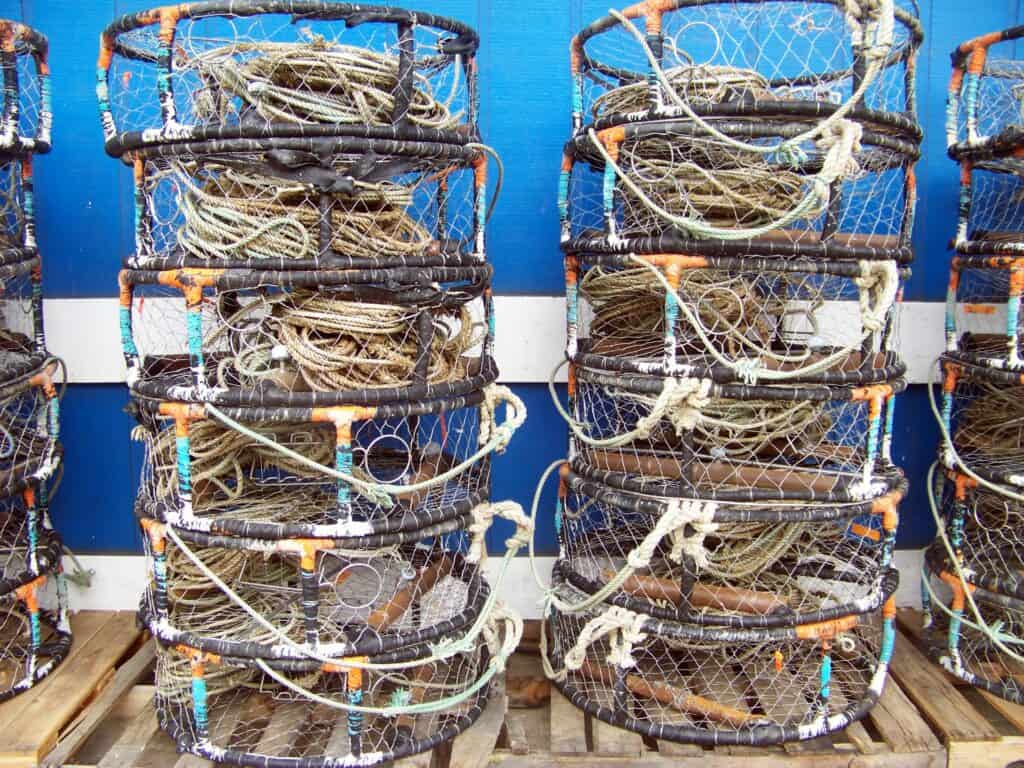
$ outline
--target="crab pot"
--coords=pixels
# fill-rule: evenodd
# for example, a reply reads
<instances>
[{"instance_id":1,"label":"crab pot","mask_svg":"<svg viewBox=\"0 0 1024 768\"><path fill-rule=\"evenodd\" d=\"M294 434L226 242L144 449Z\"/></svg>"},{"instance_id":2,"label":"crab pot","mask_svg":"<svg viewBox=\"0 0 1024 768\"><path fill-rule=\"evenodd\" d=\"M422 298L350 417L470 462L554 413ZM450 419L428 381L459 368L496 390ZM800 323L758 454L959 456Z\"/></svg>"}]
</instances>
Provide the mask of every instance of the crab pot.
<instances>
[{"instance_id":1,"label":"crab pot","mask_svg":"<svg viewBox=\"0 0 1024 768\"><path fill-rule=\"evenodd\" d=\"M608 12L606 4L585 2L582 18L594 19L573 38L570 49L574 128L587 123L603 124L653 117L686 115L677 103L684 100L702 118L749 116L782 117L794 120L822 120L835 112L842 104L852 103L851 120L877 119L905 126L915 117L916 56L924 35L911 0L897 0L890 40L867 9L850 14L847 6L823 0L785 0L767 3L751 3L728 0L671 0L631 5L620 13L636 28L634 32ZM664 76L659 78L654 61Z\"/></svg>"},{"instance_id":2,"label":"crab pot","mask_svg":"<svg viewBox=\"0 0 1024 768\"><path fill-rule=\"evenodd\" d=\"M1024 510L1021 503L1003 494L981 486L973 477L958 471L947 470L939 494L945 529L952 545L962 558L961 564L971 572L972 582L989 590L1024 599L1024 586L1021 582L1021 575L1024 571Z\"/></svg>"},{"instance_id":3,"label":"crab pot","mask_svg":"<svg viewBox=\"0 0 1024 768\"><path fill-rule=\"evenodd\" d=\"M988 265L997 268L1008 260L991 258L997 256L1024 256L1024 215L1020 203L1023 187L1020 177L1024 164L1021 159L1011 154L999 156L960 160L960 183L956 245L958 253L976 257L990 257L990 263L983 258L968 259L966 263L983 268Z\"/></svg>"},{"instance_id":4,"label":"crab pot","mask_svg":"<svg viewBox=\"0 0 1024 768\"><path fill-rule=\"evenodd\" d=\"M733 628L778 627L821 622L878 609L895 590L898 577L892 565L900 490L870 502L824 504L709 502L698 500L672 500L617 491L569 472L563 486L566 492L555 511L561 557L556 567L565 581L590 594L624 574L624 580L608 602L660 620ZM653 545L652 555L645 565L643 552ZM676 523L665 527L666 515Z\"/></svg>"},{"instance_id":5,"label":"crab pot","mask_svg":"<svg viewBox=\"0 0 1024 768\"><path fill-rule=\"evenodd\" d=\"M1019 429L1024 383L1019 373L1001 371L982 365L972 364L963 359L944 356L942 361L943 375L941 414L944 427L952 439L952 446L964 466L988 481L1017 488L1024 486L1024 433ZM950 470L957 467L956 457L945 446L941 452L942 461Z\"/></svg>"},{"instance_id":6,"label":"crab pot","mask_svg":"<svg viewBox=\"0 0 1024 768\"><path fill-rule=\"evenodd\" d=\"M0 263L0 373L0 381L10 382L22 378L43 366L47 359L43 322L40 260L37 256ZM4 260L4 255L16 253L9 251L0 255L0 262Z\"/></svg>"},{"instance_id":7,"label":"crab pot","mask_svg":"<svg viewBox=\"0 0 1024 768\"><path fill-rule=\"evenodd\" d=\"M801 158L781 157L773 146L799 140L813 124L790 118L729 118L714 122L717 136L690 120L666 119L638 122L579 133L565 145L562 163L561 213L563 240L603 237L606 242L675 234L697 240L696 255L720 255L723 241L739 241L750 255L763 255L769 249L823 257L831 246L864 249L891 258L910 243L916 192L914 165L919 156L920 130L915 126L893 134L892 126L865 124L858 144L848 150L857 172L843 172L833 179L828 151L812 139L800 142ZM736 142L762 149L736 148Z\"/></svg>"},{"instance_id":8,"label":"crab pot","mask_svg":"<svg viewBox=\"0 0 1024 768\"><path fill-rule=\"evenodd\" d=\"M436 641L441 635L469 627L478 617L490 591L477 564L467 559L466 520L388 537L363 537L357 540L307 539L255 540L174 530L143 517L150 578L142 603L141 613L156 636L167 643L183 643L212 653L251 658L305 658L310 651L329 656L379 654L417 643ZM263 617L262 623L239 606L242 600ZM219 586L223 583L238 599Z\"/></svg>"},{"instance_id":9,"label":"crab pot","mask_svg":"<svg viewBox=\"0 0 1024 768\"><path fill-rule=\"evenodd\" d=\"M1012 639L1024 633L1024 592L1019 583L1019 571L997 574L986 572L966 582L958 577L945 552L937 543L926 551L925 570L921 577L929 583L923 594L925 604L926 640L932 657L950 673L972 685L1015 703L1024 704L1024 688L1021 662L1010 655L1016 649ZM981 619L989 628L997 629L1006 642L1001 645L980 627L977 613L969 606L966 595L970 592ZM1022 561L1018 560L1007 566L1019 568Z\"/></svg>"},{"instance_id":10,"label":"crab pot","mask_svg":"<svg viewBox=\"0 0 1024 768\"><path fill-rule=\"evenodd\" d=\"M120 276L121 341L133 392L142 396L242 406L328 406L436 399L475 390L497 378L493 355L493 307L489 285L490 267L315 272L186 269L157 271L123 270Z\"/></svg>"},{"instance_id":11,"label":"crab pot","mask_svg":"<svg viewBox=\"0 0 1024 768\"><path fill-rule=\"evenodd\" d=\"M905 387L903 380L863 387L778 385L774 386L718 385L706 380L683 379L659 418L659 402L666 390L663 379L573 368L572 412L576 420L573 465L579 472L616 488L670 497L728 501L858 501L880 497L899 487L903 476L890 460L894 395Z\"/></svg>"},{"instance_id":12,"label":"crab pot","mask_svg":"<svg viewBox=\"0 0 1024 768\"><path fill-rule=\"evenodd\" d=\"M1024 33L1020 26L986 34L961 43L952 54L953 65L946 105L946 142L954 154L968 153L975 148L1010 146L1020 138L1020 95L1024 80L1024 64L1017 54L1016 42Z\"/></svg>"},{"instance_id":13,"label":"crab pot","mask_svg":"<svg viewBox=\"0 0 1024 768\"><path fill-rule=\"evenodd\" d=\"M945 327L947 356L969 363L1016 373L1024 369L1021 344L1022 322L1020 310L1022 292L1024 288L1024 258L1007 255L962 255L953 258L946 298Z\"/></svg>"},{"instance_id":14,"label":"crab pot","mask_svg":"<svg viewBox=\"0 0 1024 768\"><path fill-rule=\"evenodd\" d=\"M139 499L159 518L185 528L257 538L380 536L413 531L461 518L488 498L495 418L485 392L479 391L463 397L372 406L337 406L321 408L221 408L214 413L211 406L151 401L139 402L140 427L135 434L147 445Z\"/></svg>"},{"instance_id":15,"label":"crab pot","mask_svg":"<svg viewBox=\"0 0 1024 768\"><path fill-rule=\"evenodd\" d=\"M554 608L551 615L552 665L559 671L569 658L573 665L555 684L573 704L604 722L662 740L711 745L766 745L809 739L841 730L865 715L880 697L892 651L894 603L888 600L883 615L878 612L817 623L770 629L729 630L646 618L624 652L622 630L599 637L582 649L576 646L589 624L606 606L592 612L564 613ZM583 594L561 586L561 597L578 600Z\"/></svg>"},{"instance_id":16,"label":"crab pot","mask_svg":"<svg viewBox=\"0 0 1024 768\"><path fill-rule=\"evenodd\" d=\"M127 260L131 267L159 270L180 267L210 268L293 269L297 270L478 265L484 262L483 228L486 214L487 160L475 144L327 136L314 138L218 139L156 146L133 154L136 253Z\"/></svg>"},{"instance_id":17,"label":"crab pot","mask_svg":"<svg viewBox=\"0 0 1024 768\"><path fill-rule=\"evenodd\" d=\"M184 751L218 762L255 767L300 765L304 768L331 768L338 765L376 765L428 750L451 739L473 724L487 705L490 653L479 637L474 646L444 660L436 660L425 645L374 657L340 658L333 664L237 659L209 654L184 646L158 646L156 673L156 705L159 724ZM388 662L392 668L378 671L345 665ZM421 707L410 714L402 706Z\"/></svg>"},{"instance_id":18,"label":"crab pot","mask_svg":"<svg viewBox=\"0 0 1024 768\"><path fill-rule=\"evenodd\" d=\"M165 6L122 16L102 32L96 88L108 153L118 156L141 147L187 140L350 134L404 140L456 141L477 132L477 32L455 20L411 10L309 0L272 0L268 2L212 2Z\"/></svg>"},{"instance_id":19,"label":"crab pot","mask_svg":"<svg viewBox=\"0 0 1024 768\"><path fill-rule=\"evenodd\" d=\"M629 373L710 378L722 383L748 380L826 384L872 384L894 379L906 370L895 351L899 297L909 271L890 261L831 261L721 256L708 257L657 252L657 238L647 238L641 251L630 254L587 251L566 256L567 330L570 358L585 366Z\"/></svg>"},{"instance_id":20,"label":"crab pot","mask_svg":"<svg viewBox=\"0 0 1024 768\"><path fill-rule=\"evenodd\" d=\"M63 390L64 373L62 361L51 357L40 367L0 385L0 493L14 493L20 491L30 479L49 478L58 467L60 456L59 435L59 405Z\"/></svg>"},{"instance_id":21,"label":"crab pot","mask_svg":"<svg viewBox=\"0 0 1024 768\"><path fill-rule=\"evenodd\" d=\"M0 114L0 153L48 152L50 148L52 123L50 77L48 62L48 43L45 36L28 26L11 20L0 20L0 69L3 79L3 102Z\"/></svg>"}]
</instances>

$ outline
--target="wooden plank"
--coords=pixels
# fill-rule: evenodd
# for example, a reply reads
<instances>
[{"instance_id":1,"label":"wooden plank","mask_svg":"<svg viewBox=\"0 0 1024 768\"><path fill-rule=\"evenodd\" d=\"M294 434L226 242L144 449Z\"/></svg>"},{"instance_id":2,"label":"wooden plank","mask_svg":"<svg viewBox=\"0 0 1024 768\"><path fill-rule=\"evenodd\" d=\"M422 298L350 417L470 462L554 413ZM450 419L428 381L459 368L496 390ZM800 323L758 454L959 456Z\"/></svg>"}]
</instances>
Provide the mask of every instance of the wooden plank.
<instances>
[{"instance_id":1,"label":"wooden plank","mask_svg":"<svg viewBox=\"0 0 1024 768\"><path fill-rule=\"evenodd\" d=\"M275 757L289 757L294 744L302 734L301 726L310 715L310 706L305 703L278 701L260 740L252 751L257 754L263 754Z\"/></svg>"},{"instance_id":2,"label":"wooden plank","mask_svg":"<svg viewBox=\"0 0 1024 768\"><path fill-rule=\"evenodd\" d=\"M136 760L145 749L150 739L158 731L158 724L155 710L150 707L139 712L135 718L117 741L100 762L98 768L118 768L134 765Z\"/></svg>"},{"instance_id":3,"label":"wooden plank","mask_svg":"<svg viewBox=\"0 0 1024 768\"><path fill-rule=\"evenodd\" d=\"M114 665L136 641L140 633L136 626L134 612L120 612L105 616L103 623L53 675L33 690L38 695L23 703L16 715L10 718L0 732L0 766L5 761L23 761L27 758L38 763L43 755L51 751L56 744L60 730L79 712L87 700L95 694L101 681L112 672Z\"/></svg>"},{"instance_id":4,"label":"wooden plank","mask_svg":"<svg viewBox=\"0 0 1024 768\"><path fill-rule=\"evenodd\" d=\"M69 762L97 765L116 742L139 713L153 706L154 685L136 685L125 694L110 710L102 722L73 754L73 758L59 764L62 766ZM47 755L45 768L60 768L53 763L56 751Z\"/></svg>"},{"instance_id":5,"label":"wooden plank","mask_svg":"<svg viewBox=\"0 0 1024 768\"><path fill-rule=\"evenodd\" d=\"M531 750L524 723L521 719L513 717L511 709L504 720L504 738L508 749L514 754L521 755L528 754Z\"/></svg>"},{"instance_id":6,"label":"wooden plank","mask_svg":"<svg viewBox=\"0 0 1024 768\"><path fill-rule=\"evenodd\" d=\"M941 749L940 742L896 681L890 678L886 683L879 701L868 715L875 728L893 751L899 753L933 751Z\"/></svg>"},{"instance_id":7,"label":"wooden plank","mask_svg":"<svg viewBox=\"0 0 1024 768\"><path fill-rule=\"evenodd\" d=\"M144 645L126 662L116 671L112 680L78 718L64 731L56 748L44 759L43 764L46 768L60 768L81 747L108 715L111 710L136 684L141 677L149 671L155 661L155 643L149 642Z\"/></svg>"},{"instance_id":8,"label":"wooden plank","mask_svg":"<svg viewBox=\"0 0 1024 768\"><path fill-rule=\"evenodd\" d=\"M657 740L658 752L661 756L695 757L704 756L704 749L698 745L692 744L685 744L664 740Z\"/></svg>"},{"instance_id":9,"label":"wooden plank","mask_svg":"<svg viewBox=\"0 0 1024 768\"><path fill-rule=\"evenodd\" d=\"M258 700L262 703L262 697L255 694L244 699L238 699L230 703L223 712L214 717L209 726L210 741L215 746L225 747L239 722L251 720L254 712L261 706L254 703ZM174 768L207 768L215 764L210 761L193 754L185 753L174 763Z\"/></svg>"},{"instance_id":10,"label":"wooden plank","mask_svg":"<svg viewBox=\"0 0 1024 768\"><path fill-rule=\"evenodd\" d=\"M997 741L1000 735L993 725L983 718L957 690L942 675L942 670L923 655L904 634L897 632L893 662L889 672L936 731L940 733L947 747L954 741Z\"/></svg>"},{"instance_id":11,"label":"wooden plank","mask_svg":"<svg viewBox=\"0 0 1024 768\"><path fill-rule=\"evenodd\" d=\"M952 742L948 748L950 768L1005 768L1013 763L1024 759L1024 741L1012 739L1002 743L980 742Z\"/></svg>"},{"instance_id":12,"label":"wooden plank","mask_svg":"<svg viewBox=\"0 0 1024 768\"><path fill-rule=\"evenodd\" d=\"M455 738L451 745L449 768L485 768L495 747L509 707L503 686L498 686L495 695L491 696L487 706L474 725Z\"/></svg>"},{"instance_id":13,"label":"wooden plank","mask_svg":"<svg viewBox=\"0 0 1024 768\"><path fill-rule=\"evenodd\" d=\"M1024 735L1024 706L1007 700L981 689L977 689L990 705L998 711L1001 715Z\"/></svg>"},{"instance_id":14,"label":"wooden plank","mask_svg":"<svg viewBox=\"0 0 1024 768\"><path fill-rule=\"evenodd\" d=\"M558 755L569 754L584 754L588 752L586 740L586 723L583 711L574 706L557 688L552 688L550 699L550 743L551 752Z\"/></svg>"},{"instance_id":15,"label":"wooden plank","mask_svg":"<svg viewBox=\"0 0 1024 768\"><path fill-rule=\"evenodd\" d=\"M593 739L593 752L598 755L605 756L627 756L639 758L644 751L642 736L638 733L614 726L592 717Z\"/></svg>"},{"instance_id":16,"label":"wooden plank","mask_svg":"<svg viewBox=\"0 0 1024 768\"><path fill-rule=\"evenodd\" d=\"M807 768L947 768L945 753L912 753L901 755L886 753L875 755L852 755L848 752L800 757L789 755L782 751L763 751L756 757L738 757L718 749L693 756L667 757L649 753L641 759L586 756L561 757L556 760L549 755L502 755L490 765L494 768L584 768L792 768L803 765ZM954 768L962 768L957 763Z\"/></svg>"},{"instance_id":17,"label":"wooden plank","mask_svg":"<svg viewBox=\"0 0 1024 768\"><path fill-rule=\"evenodd\" d=\"M549 752L550 742L550 716L549 707L547 703L540 707L525 709L512 709L510 700L510 708L506 715L505 722L511 738L521 730L524 740L522 747L526 750L523 754ZM515 752L514 746L510 743L509 748Z\"/></svg>"},{"instance_id":18,"label":"wooden plank","mask_svg":"<svg viewBox=\"0 0 1024 768\"><path fill-rule=\"evenodd\" d=\"M886 748L885 744L875 742L861 721L856 721L851 724L841 733L860 754L872 754L882 751ZM831 687L831 697L830 704L832 713L845 710L849 705L849 701L843 689L846 678L842 672L836 671L835 682Z\"/></svg>"}]
</instances>

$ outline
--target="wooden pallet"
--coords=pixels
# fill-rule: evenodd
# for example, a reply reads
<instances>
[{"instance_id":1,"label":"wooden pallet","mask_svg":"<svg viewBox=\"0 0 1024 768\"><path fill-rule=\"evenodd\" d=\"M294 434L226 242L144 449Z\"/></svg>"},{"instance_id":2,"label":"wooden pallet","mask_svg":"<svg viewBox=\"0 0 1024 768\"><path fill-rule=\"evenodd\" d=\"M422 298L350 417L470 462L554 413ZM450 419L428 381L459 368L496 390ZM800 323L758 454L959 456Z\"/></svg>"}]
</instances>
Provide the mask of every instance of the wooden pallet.
<instances>
[{"instance_id":1,"label":"wooden pallet","mask_svg":"<svg viewBox=\"0 0 1024 768\"><path fill-rule=\"evenodd\" d=\"M880 702L865 720L840 733L807 742L776 747L702 747L655 741L609 726L585 715L544 681L536 653L519 652L509 660L507 680L476 725L453 742L430 753L398 762L399 768L540 768L548 766L616 768L723 767L778 768L794 765L819 768L1003 768L1024 757L1024 709L955 682L922 654L917 644L919 615L905 612L901 615L891 676ZM172 741L159 731L151 704L153 690L147 673L152 661L152 651L146 645L110 675L107 687L70 724L58 727L60 742L41 764L49 768L204 768L211 763L176 752ZM0 741L17 737L17 726L0 730ZM64 702L33 705L36 716ZM77 622L92 621L94 636L104 621L83 616ZM31 763L0 761L0 768ZM22 734L36 735L35 726L23 728ZM526 642L523 648L534 651L536 642ZM5 704L0 714L16 712ZM64 686L59 685L56 696L63 697ZM47 688L41 686L35 695L41 697Z\"/></svg>"},{"instance_id":2,"label":"wooden pallet","mask_svg":"<svg viewBox=\"0 0 1024 768\"><path fill-rule=\"evenodd\" d=\"M102 699L109 699L111 686L115 683L126 658L132 658L142 639L142 633L136 626L134 612L83 612L71 616L73 642L69 655L58 668L36 686L0 705L0 768L20 768L38 765L41 757L53 749L60 738L71 730L94 704L102 704ZM131 669L127 675L135 677Z\"/></svg>"},{"instance_id":3,"label":"wooden pallet","mask_svg":"<svg viewBox=\"0 0 1024 768\"><path fill-rule=\"evenodd\" d=\"M947 748L950 768L1005 768L1016 761L1024 761L1024 707L973 687L947 673L928 658L922 649L922 625L920 611L905 610L898 613L897 620L900 630L897 641L897 650L902 662L892 671Z\"/></svg>"}]
</instances>

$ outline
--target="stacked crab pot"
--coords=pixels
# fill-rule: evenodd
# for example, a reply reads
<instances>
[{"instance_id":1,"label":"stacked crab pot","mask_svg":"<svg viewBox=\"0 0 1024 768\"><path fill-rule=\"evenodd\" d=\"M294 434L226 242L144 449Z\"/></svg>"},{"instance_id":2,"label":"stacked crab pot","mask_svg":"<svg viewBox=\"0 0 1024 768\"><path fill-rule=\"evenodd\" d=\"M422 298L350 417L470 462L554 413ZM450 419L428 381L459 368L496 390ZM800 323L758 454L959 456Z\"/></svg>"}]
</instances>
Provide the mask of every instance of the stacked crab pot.
<instances>
[{"instance_id":1,"label":"stacked crab pot","mask_svg":"<svg viewBox=\"0 0 1024 768\"><path fill-rule=\"evenodd\" d=\"M48 674L66 656L72 640L66 612L66 592L61 567L62 544L50 524L49 501L59 482L61 450L58 440L60 396L63 392L64 363L48 354L43 333L41 260L36 238L32 175L34 155L50 151L51 118L47 39L40 33L15 21L0 20L0 68L3 74L3 105L0 117L0 700L28 689Z\"/></svg>"},{"instance_id":2,"label":"stacked crab pot","mask_svg":"<svg viewBox=\"0 0 1024 768\"><path fill-rule=\"evenodd\" d=\"M1024 656L1020 653L1024 624L1024 588L1020 582L1024 559L1024 431L1024 362L1021 357L1021 297L1024 286L1024 215L1021 208L1021 156L1024 146L1019 99L1024 82L1024 63L1014 56L1023 30L1016 28L966 41L955 50L947 106L947 144L960 170L959 214L946 307L946 350L939 361L942 377L941 399L932 403L944 434L936 475L929 488L939 534L927 552L922 585L928 645L935 659L954 675L1009 700L1024 704Z\"/></svg>"},{"instance_id":3,"label":"stacked crab pot","mask_svg":"<svg viewBox=\"0 0 1024 768\"><path fill-rule=\"evenodd\" d=\"M521 402L495 382L490 268L484 254L489 151L477 138L476 32L455 20L405 10L299 0L232 2L170 6L123 17L102 34L98 90L107 151L133 168L136 249L120 272L121 330L132 404L146 455L136 505L150 568L139 614L158 642L156 706L160 723L183 751L238 765L368 765L431 749L470 727L487 703L489 683L519 638L519 621L503 610L483 575L486 533L495 514L518 522L504 562L527 540L528 522L515 505L489 502L491 456L502 451L526 414Z\"/></svg>"},{"instance_id":4,"label":"stacked crab pot","mask_svg":"<svg viewBox=\"0 0 1024 768\"><path fill-rule=\"evenodd\" d=\"M891 564L904 477L889 459L893 412L905 368L894 350L895 310L908 269L920 132L914 114L915 56L922 34L914 11L891 3L664 1L638 4L595 20L572 39L573 132L563 155L560 194L568 310L569 461L562 467L556 521L560 547L550 599L550 659L556 683L572 702L603 721L660 739L711 744L767 744L816 737L862 718L881 693L892 648L896 573Z\"/></svg>"}]
</instances>

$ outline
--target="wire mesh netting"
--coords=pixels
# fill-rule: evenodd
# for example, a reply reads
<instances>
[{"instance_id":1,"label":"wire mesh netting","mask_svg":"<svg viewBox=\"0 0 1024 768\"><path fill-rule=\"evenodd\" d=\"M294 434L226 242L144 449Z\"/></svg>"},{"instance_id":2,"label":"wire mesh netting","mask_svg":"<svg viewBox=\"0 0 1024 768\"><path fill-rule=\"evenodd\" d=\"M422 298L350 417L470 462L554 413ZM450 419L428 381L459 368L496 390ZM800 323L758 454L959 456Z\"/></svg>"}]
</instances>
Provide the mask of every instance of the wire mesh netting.
<instances>
[{"instance_id":1,"label":"wire mesh netting","mask_svg":"<svg viewBox=\"0 0 1024 768\"><path fill-rule=\"evenodd\" d=\"M574 367L573 432L576 451L572 462L584 473L600 478L604 483L641 492L679 497L731 500L856 500L878 497L896 488L901 478L890 458L891 426L887 414L892 409L894 393L902 389L903 382L859 388L716 385L707 380L680 379L668 384L657 378L631 377Z\"/></svg>"},{"instance_id":2,"label":"wire mesh netting","mask_svg":"<svg viewBox=\"0 0 1024 768\"><path fill-rule=\"evenodd\" d=\"M991 143L1005 143L1009 145L1019 141L1022 124L1021 98L1024 93L1024 67L1017 52L1017 41L1023 33L1020 26L979 36L960 44L952 54L953 69L949 85L946 109L946 128L947 144L958 151L976 145Z\"/></svg>"},{"instance_id":3,"label":"wire mesh netting","mask_svg":"<svg viewBox=\"0 0 1024 768\"><path fill-rule=\"evenodd\" d=\"M47 152L50 148L52 122L47 39L34 29L14 21L0 19L0 70L3 74L3 109L0 118L0 151L27 152Z\"/></svg>"},{"instance_id":4,"label":"wire mesh netting","mask_svg":"<svg viewBox=\"0 0 1024 768\"><path fill-rule=\"evenodd\" d=\"M408 138L458 139L461 129L475 130L477 34L453 19L401 9L299 0L277 0L258 3L217 2L169 6L122 17L103 32L97 90L108 148L119 153L134 146L184 139L335 134L350 131Z\"/></svg>"},{"instance_id":5,"label":"wire mesh netting","mask_svg":"<svg viewBox=\"0 0 1024 768\"><path fill-rule=\"evenodd\" d=\"M946 347L948 355L972 364L998 369L1019 370L1022 365L1020 300L1024 282L1024 263L1012 256L968 255L955 257L952 263L946 303Z\"/></svg>"},{"instance_id":6,"label":"wire mesh netting","mask_svg":"<svg viewBox=\"0 0 1024 768\"><path fill-rule=\"evenodd\" d=\"M781 381L870 383L895 378L904 370L893 351L898 335L898 299L907 271L888 261L839 262L720 257L588 254L567 257L566 275L572 289L568 298L570 355L585 365L650 374L706 376L722 382L755 378L767 383Z\"/></svg>"},{"instance_id":7,"label":"wire mesh netting","mask_svg":"<svg viewBox=\"0 0 1024 768\"><path fill-rule=\"evenodd\" d=\"M126 270L121 273L122 346L129 366L132 390L147 397L176 397L246 405L325 405L391 401L419 396L433 398L479 388L496 377L491 357L489 267L475 267L388 271L366 270L330 273L184 269L157 272Z\"/></svg>"},{"instance_id":8,"label":"wire mesh netting","mask_svg":"<svg viewBox=\"0 0 1024 768\"><path fill-rule=\"evenodd\" d=\"M487 673L494 649L482 640L444 661L431 661L425 646L413 646L403 653L350 660L356 663L381 660L390 666L381 670L347 667L344 659L335 664L271 670L250 664L208 663L201 654L190 657L177 650L158 648L156 705L160 721L173 737L188 750L215 760L249 761L258 759L299 760L310 766L335 766L341 754L368 764L391 761L447 741L472 725L485 707L489 688ZM204 694L201 704L195 692L199 680ZM402 706L420 708L407 714L398 711Z\"/></svg>"},{"instance_id":9,"label":"wire mesh netting","mask_svg":"<svg viewBox=\"0 0 1024 768\"><path fill-rule=\"evenodd\" d=\"M813 737L863 717L880 694L888 661L882 635L891 632L891 617L879 622L877 615L848 616L829 622L775 629L726 631L657 620L626 610L564 613L554 609L551 622L552 660L563 668L554 680L564 694L595 717L661 739L708 744L768 744ZM557 596L573 602L580 596L563 584Z\"/></svg>"},{"instance_id":10,"label":"wire mesh netting","mask_svg":"<svg viewBox=\"0 0 1024 768\"><path fill-rule=\"evenodd\" d=\"M486 159L472 146L345 137L341 138L214 141L155 148L135 159L136 253L131 262L134 266L163 269L175 266L280 268L299 269L473 264L483 262L484 187L487 178Z\"/></svg>"},{"instance_id":11,"label":"wire mesh netting","mask_svg":"<svg viewBox=\"0 0 1024 768\"><path fill-rule=\"evenodd\" d=\"M891 568L899 492L872 503L824 505L681 501L614 491L571 474L557 512L563 578L581 590L592 594L611 582L620 586L611 603L661 620L690 622L706 626L777 627L828 620L878 609L895 589L895 573Z\"/></svg>"},{"instance_id":12,"label":"wire mesh netting","mask_svg":"<svg viewBox=\"0 0 1024 768\"><path fill-rule=\"evenodd\" d=\"M316 409L227 409L207 414L180 403L160 403L153 414L144 415L135 435L143 440L146 449L139 498L154 514L178 526L264 538L288 536L336 536L353 538L404 533L412 538L422 529L459 520L488 498L491 457L504 446L503 429L512 428L523 413L506 409L504 416L495 414L496 401L479 392L465 397L367 408L343 407Z\"/></svg>"}]
</instances>

